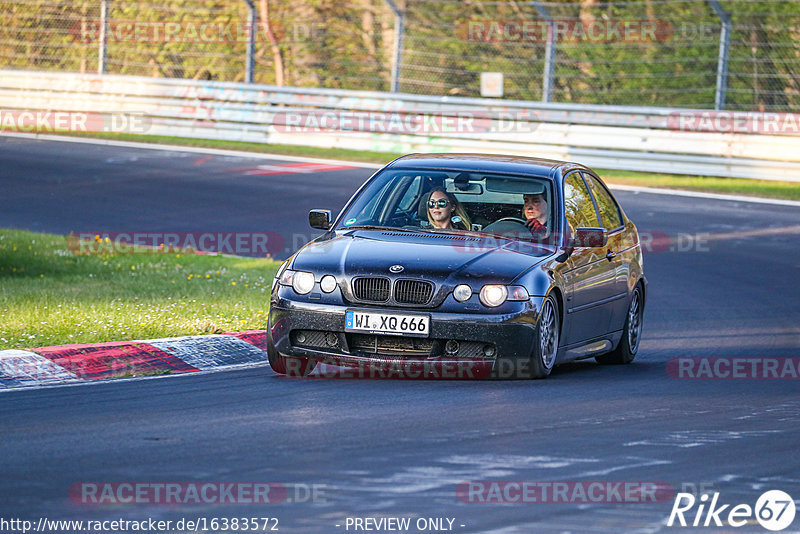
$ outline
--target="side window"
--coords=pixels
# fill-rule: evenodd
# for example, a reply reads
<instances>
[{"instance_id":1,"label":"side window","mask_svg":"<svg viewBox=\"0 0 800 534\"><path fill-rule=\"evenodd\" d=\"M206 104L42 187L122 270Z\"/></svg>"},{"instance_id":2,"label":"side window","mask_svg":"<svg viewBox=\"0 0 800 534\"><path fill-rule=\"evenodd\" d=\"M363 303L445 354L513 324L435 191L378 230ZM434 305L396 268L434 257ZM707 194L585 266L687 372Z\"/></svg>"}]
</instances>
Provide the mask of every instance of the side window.
<instances>
[{"instance_id":1,"label":"side window","mask_svg":"<svg viewBox=\"0 0 800 534\"><path fill-rule=\"evenodd\" d=\"M381 224L382 221L378 221L378 207L382 205L387 195L396 185L396 180L388 180L386 183L381 185L379 190L369 200L358 213L356 217L358 224Z\"/></svg>"},{"instance_id":2,"label":"side window","mask_svg":"<svg viewBox=\"0 0 800 534\"><path fill-rule=\"evenodd\" d=\"M399 204L399 210L408 211L416 207L417 196L419 195L422 181L422 176L416 176L407 189Z\"/></svg>"},{"instance_id":3,"label":"side window","mask_svg":"<svg viewBox=\"0 0 800 534\"><path fill-rule=\"evenodd\" d=\"M622 221L619 209L616 203L611 195L601 183L594 177L588 174L584 174L585 179L590 186L591 191L595 199L601 219L601 223L603 227L610 231L622 226Z\"/></svg>"},{"instance_id":4,"label":"side window","mask_svg":"<svg viewBox=\"0 0 800 534\"><path fill-rule=\"evenodd\" d=\"M564 197L566 217L571 230L581 227L598 227L599 225L595 208L588 190L580 174L576 172L567 176L564 180Z\"/></svg>"}]
</instances>

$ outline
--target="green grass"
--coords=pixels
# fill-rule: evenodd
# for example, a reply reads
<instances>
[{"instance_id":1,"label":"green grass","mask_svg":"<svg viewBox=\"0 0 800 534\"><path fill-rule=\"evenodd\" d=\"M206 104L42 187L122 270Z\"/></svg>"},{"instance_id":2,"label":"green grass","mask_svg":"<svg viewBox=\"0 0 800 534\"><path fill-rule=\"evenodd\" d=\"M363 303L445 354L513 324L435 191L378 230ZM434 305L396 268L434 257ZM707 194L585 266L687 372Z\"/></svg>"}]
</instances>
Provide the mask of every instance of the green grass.
<instances>
[{"instance_id":1,"label":"green grass","mask_svg":"<svg viewBox=\"0 0 800 534\"><path fill-rule=\"evenodd\" d=\"M403 155L402 153L388 153L363 150L339 149L330 149L314 147L235 141L199 139L154 135L146 135L119 133L105 133L59 132L59 135L67 135L77 137L99 138L122 141L221 149L317 158L384 164Z\"/></svg>"},{"instance_id":2,"label":"green grass","mask_svg":"<svg viewBox=\"0 0 800 534\"><path fill-rule=\"evenodd\" d=\"M605 170L597 170L598 174L608 183L696 191L724 194L731 194L793 200L800 200L800 182L791 182L711 177L689 176L661 174L651 174L629 171Z\"/></svg>"},{"instance_id":3,"label":"green grass","mask_svg":"<svg viewBox=\"0 0 800 534\"><path fill-rule=\"evenodd\" d=\"M750 179L741 179L663 174L613 170L595 169L607 183L729 194L733 194L795 200L800 200L800 183ZM403 154L399 153L373 152L366 150L331 149L234 141L196 139L165 136L101 133L76 133L72 132L67 135L127 141L236 150L255 152L385 164Z\"/></svg>"},{"instance_id":4,"label":"green grass","mask_svg":"<svg viewBox=\"0 0 800 534\"><path fill-rule=\"evenodd\" d=\"M270 259L154 252L130 254L76 255L68 250L66 237L15 230L0 230L0 349L142 339L266 328L270 284L280 263Z\"/></svg>"}]
</instances>

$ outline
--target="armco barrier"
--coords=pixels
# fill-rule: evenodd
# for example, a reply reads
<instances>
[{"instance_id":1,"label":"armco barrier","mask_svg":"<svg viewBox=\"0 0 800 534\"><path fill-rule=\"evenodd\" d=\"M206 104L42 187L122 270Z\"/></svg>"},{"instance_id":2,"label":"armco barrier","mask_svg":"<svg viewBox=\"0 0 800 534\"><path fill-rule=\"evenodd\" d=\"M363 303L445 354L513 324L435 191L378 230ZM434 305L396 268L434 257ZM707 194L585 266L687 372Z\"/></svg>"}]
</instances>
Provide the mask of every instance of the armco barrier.
<instances>
[{"instance_id":1,"label":"armco barrier","mask_svg":"<svg viewBox=\"0 0 800 534\"><path fill-rule=\"evenodd\" d=\"M680 117L716 113L706 110L563 104L456 97L444 97L187 80L108 75L98 75L0 70L0 112L10 110L85 112L110 122L112 115L128 114L140 120L133 133L392 152L475 152L531 155L562 160L575 160L597 168L796 181L800 181L800 121L800 116L753 113L723 116L727 126L740 119L742 133L714 131L701 121L684 121L704 131L683 130ZM385 124L376 128L367 121L354 121L308 133L287 126L287 116L327 113L334 117L382 115L405 118L418 115L455 120L466 114L474 118L478 128L423 132L405 129L386 131ZM758 128L758 124L774 124L777 116L782 128ZM13 129L14 125L1 121L0 131Z\"/></svg>"}]
</instances>

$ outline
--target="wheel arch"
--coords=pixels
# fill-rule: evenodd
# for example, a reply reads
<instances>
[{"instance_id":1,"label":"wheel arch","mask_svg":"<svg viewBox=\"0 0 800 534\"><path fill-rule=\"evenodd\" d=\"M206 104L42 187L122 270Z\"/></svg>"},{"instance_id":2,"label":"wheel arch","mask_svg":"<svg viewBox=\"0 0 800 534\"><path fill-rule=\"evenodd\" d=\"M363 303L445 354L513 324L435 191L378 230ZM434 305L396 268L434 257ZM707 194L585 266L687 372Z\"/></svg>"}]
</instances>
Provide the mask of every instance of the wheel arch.
<instances>
[{"instance_id":1,"label":"wheel arch","mask_svg":"<svg viewBox=\"0 0 800 534\"><path fill-rule=\"evenodd\" d=\"M563 330L565 319L565 307L563 299L563 292L557 285L553 285L550 289L546 295L554 294L555 300L558 307L559 325L559 341L561 344Z\"/></svg>"},{"instance_id":2,"label":"wheel arch","mask_svg":"<svg viewBox=\"0 0 800 534\"><path fill-rule=\"evenodd\" d=\"M645 309L647 300L647 285L644 276L640 276L637 281L634 285L634 290L637 286L640 288L642 299L642 312Z\"/></svg>"}]
</instances>

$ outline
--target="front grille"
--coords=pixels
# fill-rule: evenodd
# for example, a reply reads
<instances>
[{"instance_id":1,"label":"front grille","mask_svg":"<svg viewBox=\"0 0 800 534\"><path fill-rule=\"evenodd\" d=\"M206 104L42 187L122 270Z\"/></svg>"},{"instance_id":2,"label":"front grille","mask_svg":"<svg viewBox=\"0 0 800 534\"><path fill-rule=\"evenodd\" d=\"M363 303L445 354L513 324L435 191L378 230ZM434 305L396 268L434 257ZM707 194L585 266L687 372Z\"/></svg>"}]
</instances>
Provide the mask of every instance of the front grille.
<instances>
[{"instance_id":1,"label":"front grille","mask_svg":"<svg viewBox=\"0 0 800 534\"><path fill-rule=\"evenodd\" d=\"M351 352L359 352L387 356L417 356L426 357L430 355L434 341L426 338L405 337L378 335L348 334L348 342Z\"/></svg>"},{"instance_id":2,"label":"front grille","mask_svg":"<svg viewBox=\"0 0 800 534\"><path fill-rule=\"evenodd\" d=\"M389 300L390 279L382 277L362 277L360 278L355 278L352 283L353 294L358 300L381 303Z\"/></svg>"},{"instance_id":3,"label":"front grille","mask_svg":"<svg viewBox=\"0 0 800 534\"><path fill-rule=\"evenodd\" d=\"M426 281L402 279L395 282L394 297L398 303L409 304L427 304L431 299L433 292L433 283Z\"/></svg>"}]
</instances>

